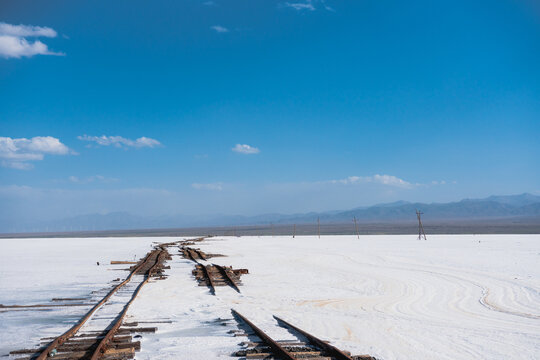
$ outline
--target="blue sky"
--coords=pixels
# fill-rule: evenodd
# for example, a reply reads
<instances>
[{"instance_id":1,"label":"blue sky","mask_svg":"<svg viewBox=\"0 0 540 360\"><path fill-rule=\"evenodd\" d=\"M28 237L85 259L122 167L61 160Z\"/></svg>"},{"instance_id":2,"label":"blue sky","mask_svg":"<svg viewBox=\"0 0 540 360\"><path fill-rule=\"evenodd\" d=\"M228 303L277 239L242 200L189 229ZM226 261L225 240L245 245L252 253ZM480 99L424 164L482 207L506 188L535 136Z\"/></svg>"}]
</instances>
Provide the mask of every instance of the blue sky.
<instances>
[{"instance_id":1,"label":"blue sky","mask_svg":"<svg viewBox=\"0 0 540 360\"><path fill-rule=\"evenodd\" d=\"M434 202L523 192L540 193L540 6L532 0L468 1L247 1L12 1L2 1L0 16L0 132L0 195L2 216L52 218L97 212L126 211L144 215L225 213L248 214L339 209L398 200Z\"/></svg>"}]
</instances>

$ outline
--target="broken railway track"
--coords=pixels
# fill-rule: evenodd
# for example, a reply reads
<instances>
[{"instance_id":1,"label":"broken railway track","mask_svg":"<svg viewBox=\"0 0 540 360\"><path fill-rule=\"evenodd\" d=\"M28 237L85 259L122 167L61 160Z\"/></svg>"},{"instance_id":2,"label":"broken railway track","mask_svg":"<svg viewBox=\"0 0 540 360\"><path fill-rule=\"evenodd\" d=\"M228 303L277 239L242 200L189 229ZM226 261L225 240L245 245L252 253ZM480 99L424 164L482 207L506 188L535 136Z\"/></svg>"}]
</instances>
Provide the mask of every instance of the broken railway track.
<instances>
[{"instance_id":1,"label":"broken railway track","mask_svg":"<svg viewBox=\"0 0 540 360\"><path fill-rule=\"evenodd\" d=\"M47 344L36 349L13 350L10 354L20 360L28 360L33 359L44 360L50 357L61 360L70 359L99 360L117 360L133 358L136 350L140 350L140 342L132 340L131 333L150 332L155 332L156 328L135 328L136 324L123 323L129 307L135 299L144 285L152 278L163 279L164 262L170 259L170 255L166 249L167 245L159 245L151 251L137 264L132 267L127 278L116 285L73 326L61 335L55 338L44 339ZM112 306L104 307L107 303ZM109 320L112 314L112 321Z\"/></svg>"},{"instance_id":2,"label":"broken railway track","mask_svg":"<svg viewBox=\"0 0 540 360\"><path fill-rule=\"evenodd\" d=\"M373 357L368 355L359 355L353 356L293 325L275 316L274 317L280 326L286 328L289 332L297 337L299 341L276 341L269 336L245 317L236 311L231 310L234 317L240 322L247 325L249 333L237 334L235 335L255 335L260 341L244 343L249 347L247 349L238 351L233 355L247 359L266 359L301 360L305 359L314 360L377 360Z\"/></svg>"},{"instance_id":3,"label":"broken railway track","mask_svg":"<svg viewBox=\"0 0 540 360\"><path fill-rule=\"evenodd\" d=\"M240 293L241 280L240 278L242 274L248 274L248 269L234 269L231 267L223 266L215 264L207 264L210 257L223 256L215 254L206 254L198 249L187 247L181 247L180 251L184 257L196 263L195 268L192 272L199 284L199 286L207 286L209 289L211 294L215 296L215 288L218 286L229 286L239 293Z\"/></svg>"}]
</instances>

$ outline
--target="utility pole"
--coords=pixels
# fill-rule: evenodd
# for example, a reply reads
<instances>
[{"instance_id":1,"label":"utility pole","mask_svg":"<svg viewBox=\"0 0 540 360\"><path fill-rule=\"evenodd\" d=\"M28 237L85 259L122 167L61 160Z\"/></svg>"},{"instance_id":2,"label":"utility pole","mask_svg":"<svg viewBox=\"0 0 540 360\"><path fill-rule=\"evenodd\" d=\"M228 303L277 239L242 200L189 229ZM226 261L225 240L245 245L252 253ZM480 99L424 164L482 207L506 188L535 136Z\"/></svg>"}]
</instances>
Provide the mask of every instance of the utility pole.
<instances>
[{"instance_id":1,"label":"utility pole","mask_svg":"<svg viewBox=\"0 0 540 360\"><path fill-rule=\"evenodd\" d=\"M416 209L416 213L418 221L418 231L419 235L418 236L418 240L421 240L423 235L424 240L427 240L427 237L426 237L422 222L421 221L421 216L423 213L417 210Z\"/></svg>"},{"instance_id":2,"label":"utility pole","mask_svg":"<svg viewBox=\"0 0 540 360\"><path fill-rule=\"evenodd\" d=\"M296 224L294 224L293 227L293 238L295 238L296 230Z\"/></svg>"},{"instance_id":3,"label":"utility pole","mask_svg":"<svg viewBox=\"0 0 540 360\"><path fill-rule=\"evenodd\" d=\"M320 220L318 216L317 220L318 230L318 237L320 240Z\"/></svg>"},{"instance_id":4,"label":"utility pole","mask_svg":"<svg viewBox=\"0 0 540 360\"><path fill-rule=\"evenodd\" d=\"M356 218L354 215L354 221L356 233L358 240L359 238L359 232Z\"/></svg>"}]
</instances>

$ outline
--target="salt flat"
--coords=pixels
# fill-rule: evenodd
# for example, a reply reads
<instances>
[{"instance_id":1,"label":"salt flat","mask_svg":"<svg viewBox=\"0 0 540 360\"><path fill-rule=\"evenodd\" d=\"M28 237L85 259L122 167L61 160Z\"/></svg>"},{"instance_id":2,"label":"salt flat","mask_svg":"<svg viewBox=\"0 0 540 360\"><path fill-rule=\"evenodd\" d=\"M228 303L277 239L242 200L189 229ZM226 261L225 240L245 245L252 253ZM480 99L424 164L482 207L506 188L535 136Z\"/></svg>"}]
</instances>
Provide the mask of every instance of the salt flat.
<instances>
[{"instance_id":1,"label":"salt flat","mask_svg":"<svg viewBox=\"0 0 540 360\"><path fill-rule=\"evenodd\" d=\"M293 338L277 325L270 315L275 314L353 354L369 354L381 359L537 359L540 352L540 235L435 235L422 242L409 235L355 237L351 236L253 237L215 237L196 245L206 252L228 255L211 259L215 263L249 269L250 274L242 277L241 295L228 288L217 288L215 296L210 296L207 287L199 287L191 274L193 263L176 256L170 262L169 279L150 283L144 287L129 311L129 317L138 320L172 320L172 323L157 324L159 332L143 336L141 352L136 355L138 359L170 359L180 357L194 359L229 359L241 340L226 333L235 328L234 321L222 326L213 322L216 318L230 318L230 308L235 308L278 339ZM58 239L0 240L0 304L41 303L55 297L88 295L91 291L106 287L109 281L126 273L113 270L116 266L105 265L111 260L127 260L144 255L153 241L168 242L178 238L112 238L108 239ZM84 309L58 310L44 312L32 311L0 313L0 322L4 331L0 332L1 355L13 349L31 346L42 336L60 334Z\"/></svg>"}]
</instances>

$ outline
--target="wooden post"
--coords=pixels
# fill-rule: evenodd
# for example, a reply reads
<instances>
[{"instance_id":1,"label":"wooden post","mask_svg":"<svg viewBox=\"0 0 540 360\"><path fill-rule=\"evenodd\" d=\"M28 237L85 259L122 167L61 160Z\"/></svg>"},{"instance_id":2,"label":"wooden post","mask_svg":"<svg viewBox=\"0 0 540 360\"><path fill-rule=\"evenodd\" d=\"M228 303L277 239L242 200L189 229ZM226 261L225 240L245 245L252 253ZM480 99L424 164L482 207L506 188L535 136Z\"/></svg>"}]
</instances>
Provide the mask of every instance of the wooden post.
<instances>
[{"instance_id":1,"label":"wooden post","mask_svg":"<svg viewBox=\"0 0 540 360\"><path fill-rule=\"evenodd\" d=\"M358 240L359 238L359 232L356 218L354 215L354 220L355 228L357 236Z\"/></svg>"},{"instance_id":2,"label":"wooden post","mask_svg":"<svg viewBox=\"0 0 540 360\"><path fill-rule=\"evenodd\" d=\"M296 224L294 224L293 229L293 238L295 238L296 230Z\"/></svg>"},{"instance_id":3,"label":"wooden post","mask_svg":"<svg viewBox=\"0 0 540 360\"><path fill-rule=\"evenodd\" d=\"M317 220L318 230L318 237L320 240L320 220L318 216Z\"/></svg>"}]
</instances>

